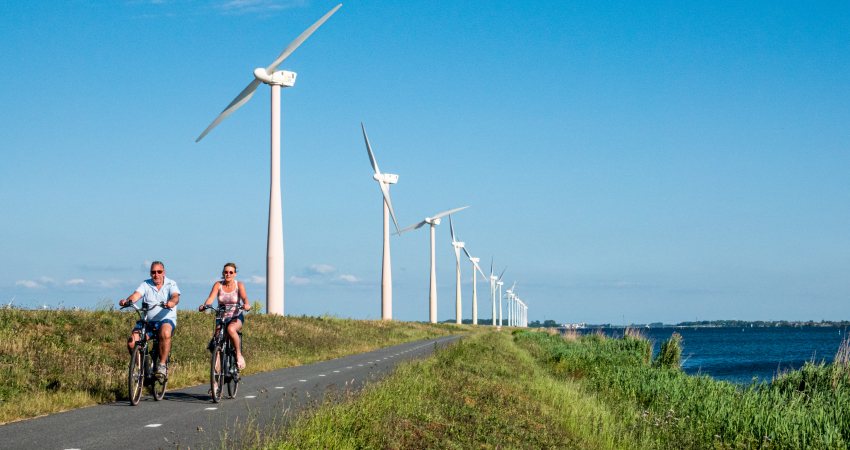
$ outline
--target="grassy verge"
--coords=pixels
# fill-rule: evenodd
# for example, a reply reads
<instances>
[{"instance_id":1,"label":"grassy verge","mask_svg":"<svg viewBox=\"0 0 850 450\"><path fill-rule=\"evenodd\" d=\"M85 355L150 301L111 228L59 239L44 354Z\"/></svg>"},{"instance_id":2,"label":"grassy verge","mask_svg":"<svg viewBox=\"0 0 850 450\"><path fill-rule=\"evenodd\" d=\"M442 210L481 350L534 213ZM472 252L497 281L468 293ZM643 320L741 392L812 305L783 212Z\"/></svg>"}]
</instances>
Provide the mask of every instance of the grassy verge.
<instances>
[{"instance_id":1,"label":"grassy verge","mask_svg":"<svg viewBox=\"0 0 850 450\"><path fill-rule=\"evenodd\" d=\"M437 353L432 359L402 364L395 373L383 381L367 387L362 393L338 403L333 399L313 412L298 419L293 427L273 441L254 442L257 446L283 449L296 448L610 448L636 448L636 441L612 414L611 409L573 383L554 379L525 351L514 345L509 334L496 332L472 336Z\"/></svg>"},{"instance_id":2,"label":"grassy verge","mask_svg":"<svg viewBox=\"0 0 850 450\"><path fill-rule=\"evenodd\" d=\"M0 314L0 380L0 423L100 403L126 398L126 375L128 359L125 342L135 320L134 313L109 311L39 311L1 309ZM467 331L469 327L452 325L348 320L324 317L282 317L262 315L247 315L245 324L244 349L248 365L246 374L313 362L371 350L408 341ZM182 311L178 315L178 327L172 350L172 368L169 378L169 389L207 382L209 361L206 345L212 333L213 315Z\"/></svg>"},{"instance_id":3,"label":"grassy verge","mask_svg":"<svg viewBox=\"0 0 850 450\"><path fill-rule=\"evenodd\" d=\"M850 439L850 371L845 364L808 364L803 369L789 373L773 381L745 388L704 377L687 376L676 368L665 367L661 364L652 365L646 353L647 340L639 338L610 339L599 336L587 336L570 340L541 333L522 333L517 340L553 375L566 383L579 382L588 390L596 393L614 410L619 421L650 448L668 449L701 448L733 449L737 448L786 449L813 448L848 448Z\"/></svg>"}]
</instances>

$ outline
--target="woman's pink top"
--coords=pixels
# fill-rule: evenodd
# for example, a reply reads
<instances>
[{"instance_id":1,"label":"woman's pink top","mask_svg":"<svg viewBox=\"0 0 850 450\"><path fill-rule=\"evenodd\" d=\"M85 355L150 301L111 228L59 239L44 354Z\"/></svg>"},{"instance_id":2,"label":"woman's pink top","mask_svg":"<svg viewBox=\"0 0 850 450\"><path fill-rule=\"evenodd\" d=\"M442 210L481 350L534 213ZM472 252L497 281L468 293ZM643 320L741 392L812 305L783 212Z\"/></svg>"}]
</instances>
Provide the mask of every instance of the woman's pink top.
<instances>
[{"instance_id":1,"label":"woman's pink top","mask_svg":"<svg viewBox=\"0 0 850 450\"><path fill-rule=\"evenodd\" d=\"M234 288L232 292L225 292L225 286L223 282L220 282L220 288L218 294L218 301L219 306L226 305L229 307L221 319L226 321L237 315L238 310L234 307L239 304L239 292L238 283L235 279L233 282Z\"/></svg>"}]
</instances>

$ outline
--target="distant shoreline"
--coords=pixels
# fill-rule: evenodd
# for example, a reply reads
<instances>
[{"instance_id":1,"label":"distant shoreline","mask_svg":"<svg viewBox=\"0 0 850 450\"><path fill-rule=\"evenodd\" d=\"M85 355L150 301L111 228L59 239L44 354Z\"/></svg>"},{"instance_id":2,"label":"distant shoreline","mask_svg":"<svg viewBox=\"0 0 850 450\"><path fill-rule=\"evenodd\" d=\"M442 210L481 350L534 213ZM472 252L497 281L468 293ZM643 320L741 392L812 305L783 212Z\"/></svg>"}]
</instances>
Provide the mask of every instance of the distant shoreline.
<instances>
[{"instance_id":1,"label":"distant shoreline","mask_svg":"<svg viewBox=\"0 0 850 450\"><path fill-rule=\"evenodd\" d=\"M657 323L620 325L612 324L584 324L582 328L690 328L778 328L782 327L789 328L815 327L850 328L850 321L747 321L720 320L716 321L683 322L672 324Z\"/></svg>"}]
</instances>

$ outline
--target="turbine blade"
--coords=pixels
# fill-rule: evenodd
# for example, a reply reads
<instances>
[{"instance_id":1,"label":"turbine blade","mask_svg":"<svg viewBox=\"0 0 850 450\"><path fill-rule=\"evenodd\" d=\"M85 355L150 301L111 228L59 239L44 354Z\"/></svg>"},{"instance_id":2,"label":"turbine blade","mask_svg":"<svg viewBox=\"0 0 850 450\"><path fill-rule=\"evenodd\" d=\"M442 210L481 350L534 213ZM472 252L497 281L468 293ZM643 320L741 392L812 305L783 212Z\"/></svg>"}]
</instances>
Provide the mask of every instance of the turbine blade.
<instances>
[{"instance_id":1,"label":"turbine blade","mask_svg":"<svg viewBox=\"0 0 850 450\"><path fill-rule=\"evenodd\" d=\"M376 175L381 173L379 169L374 155L366 132L365 127L361 121L361 126L367 150L369 156L370 162Z\"/></svg>"},{"instance_id":2,"label":"turbine blade","mask_svg":"<svg viewBox=\"0 0 850 450\"><path fill-rule=\"evenodd\" d=\"M480 267L479 264L475 263L474 264L475 267L481 275L484 280L488 280L488 278L484 273Z\"/></svg>"},{"instance_id":3,"label":"turbine blade","mask_svg":"<svg viewBox=\"0 0 850 450\"><path fill-rule=\"evenodd\" d=\"M457 208L441 212L431 217L433 219L438 219L447 215L450 215L461 210L468 208L470 206L465 206L463 207Z\"/></svg>"},{"instance_id":4,"label":"turbine blade","mask_svg":"<svg viewBox=\"0 0 850 450\"><path fill-rule=\"evenodd\" d=\"M419 228L426 224L427 222L423 220L423 221L420 222L409 226L403 229L399 230L397 234L401 234L408 231Z\"/></svg>"},{"instance_id":5,"label":"turbine blade","mask_svg":"<svg viewBox=\"0 0 850 450\"><path fill-rule=\"evenodd\" d=\"M466 248L467 247L463 247L463 250L467 257L467 258L471 260L472 256L471 255Z\"/></svg>"},{"instance_id":6,"label":"turbine blade","mask_svg":"<svg viewBox=\"0 0 850 450\"><path fill-rule=\"evenodd\" d=\"M451 215L449 215L450 226L451 236L452 243L458 242L457 241L455 235L454 229L453 228L453 224Z\"/></svg>"},{"instance_id":7,"label":"turbine blade","mask_svg":"<svg viewBox=\"0 0 850 450\"><path fill-rule=\"evenodd\" d=\"M490 274L491 278L493 275L493 269L494 259L495 258L491 257L491 261Z\"/></svg>"},{"instance_id":8,"label":"turbine blade","mask_svg":"<svg viewBox=\"0 0 850 450\"><path fill-rule=\"evenodd\" d=\"M390 197L389 190L389 185L383 182L379 181L379 186L382 192L384 200L387 205L392 219L398 234L400 234L399 226L393 209Z\"/></svg>"},{"instance_id":9,"label":"turbine blade","mask_svg":"<svg viewBox=\"0 0 850 450\"><path fill-rule=\"evenodd\" d=\"M501 280L505 272L507 267L505 267L499 276L497 280L498 281L496 282L501 281Z\"/></svg>"},{"instance_id":10,"label":"turbine blade","mask_svg":"<svg viewBox=\"0 0 850 450\"><path fill-rule=\"evenodd\" d=\"M516 281L515 281L512 286L511 289L512 292L515 292Z\"/></svg>"},{"instance_id":11,"label":"turbine blade","mask_svg":"<svg viewBox=\"0 0 850 450\"><path fill-rule=\"evenodd\" d=\"M204 137L223 120L239 108L250 100L258 86L259 86L261 82L255 78L247 87L243 89L240 93L216 118L200 135L195 142L199 142Z\"/></svg>"},{"instance_id":12,"label":"turbine blade","mask_svg":"<svg viewBox=\"0 0 850 450\"><path fill-rule=\"evenodd\" d=\"M309 37L317 29L343 5L339 4L332 9L312 25L303 32L293 41L288 45L273 63L266 68L266 73L273 73L281 63Z\"/></svg>"}]
</instances>

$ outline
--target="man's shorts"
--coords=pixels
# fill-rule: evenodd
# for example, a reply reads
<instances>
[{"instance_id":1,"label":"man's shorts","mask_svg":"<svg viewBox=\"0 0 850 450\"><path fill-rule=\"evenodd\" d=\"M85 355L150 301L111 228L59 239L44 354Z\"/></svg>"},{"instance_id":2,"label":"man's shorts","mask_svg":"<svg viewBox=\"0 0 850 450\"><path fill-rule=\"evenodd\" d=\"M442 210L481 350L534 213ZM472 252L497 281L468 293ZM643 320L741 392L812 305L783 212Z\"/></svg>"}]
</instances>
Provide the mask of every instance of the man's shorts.
<instances>
[{"instance_id":1,"label":"man's shorts","mask_svg":"<svg viewBox=\"0 0 850 450\"><path fill-rule=\"evenodd\" d=\"M171 325L172 329L172 336L176 331L176 324L170 319L166 319L159 321L149 321L147 325L147 330L144 331L147 333L147 338L150 339L154 337L158 337L158 333L160 328L162 324L167 323ZM141 331L144 325L142 321L137 321L133 331Z\"/></svg>"}]
</instances>

